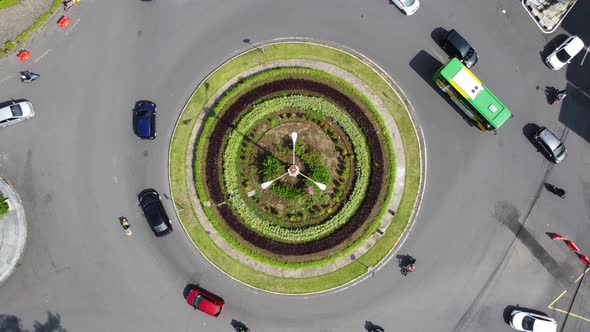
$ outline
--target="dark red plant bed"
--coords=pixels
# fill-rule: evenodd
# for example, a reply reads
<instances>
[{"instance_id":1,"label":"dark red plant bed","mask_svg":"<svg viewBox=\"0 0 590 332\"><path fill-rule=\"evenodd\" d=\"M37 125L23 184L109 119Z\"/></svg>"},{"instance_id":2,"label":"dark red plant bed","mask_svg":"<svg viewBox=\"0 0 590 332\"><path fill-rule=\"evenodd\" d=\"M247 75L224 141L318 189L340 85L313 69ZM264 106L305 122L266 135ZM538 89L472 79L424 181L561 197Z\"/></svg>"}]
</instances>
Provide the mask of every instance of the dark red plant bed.
<instances>
[{"instance_id":1,"label":"dark red plant bed","mask_svg":"<svg viewBox=\"0 0 590 332\"><path fill-rule=\"evenodd\" d=\"M223 152L223 142L243 111L253 103L268 95L275 94L281 91L312 91L314 95L320 94L348 112L358 124L366 138L370 151L370 157L372 168L367 192L365 198L356 212L347 223L325 238L313 242L302 244L291 244L275 241L261 236L241 223L229 206L223 205L216 208L226 224L245 240L253 245L271 253L285 256L308 255L328 250L346 241L352 241L351 237L354 233L357 237L362 234L361 230L369 224L379 211L381 205L377 203L381 197L381 191L385 189L383 181L386 171L382 168L390 162L385 161L381 141L378 135L379 129L374 127L373 123L364 109L355 103L348 97L337 90L324 84L310 80L296 79L288 79L270 83L249 91L240 97L220 115L219 120L209 139L206 160L207 187L212 201L216 203L224 201L226 193L220 182L221 174L221 168L220 157Z\"/></svg>"}]
</instances>

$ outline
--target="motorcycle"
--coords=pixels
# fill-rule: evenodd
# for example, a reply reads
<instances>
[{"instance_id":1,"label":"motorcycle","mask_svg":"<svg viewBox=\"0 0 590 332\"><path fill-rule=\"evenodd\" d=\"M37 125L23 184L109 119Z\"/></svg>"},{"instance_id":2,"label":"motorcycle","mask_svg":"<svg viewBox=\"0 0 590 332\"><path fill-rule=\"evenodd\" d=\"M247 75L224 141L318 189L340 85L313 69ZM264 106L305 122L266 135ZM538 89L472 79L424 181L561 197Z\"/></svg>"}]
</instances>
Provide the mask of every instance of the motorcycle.
<instances>
[{"instance_id":1,"label":"motorcycle","mask_svg":"<svg viewBox=\"0 0 590 332\"><path fill-rule=\"evenodd\" d=\"M130 236L132 235L132 231L130 227L130 223L128 221L126 217L121 217L120 220L121 225L123 228L125 232L128 236Z\"/></svg>"},{"instance_id":2,"label":"motorcycle","mask_svg":"<svg viewBox=\"0 0 590 332\"><path fill-rule=\"evenodd\" d=\"M564 88L564 90L560 90L555 93L551 101L551 103L552 105L557 103L562 100L567 96L567 92Z\"/></svg>"},{"instance_id":3,"label":"motorcycle","mask_svg":"<svg viewBox=\"0 0 590 332\"><path fill-rule=\"evenodd\" d=\"M401 272L403 276L407 275L407 273L414 271L416 259L412 257L410 257L407 265L401 268Z\"/></svg>"},{"instance_id":4,"label":"motorcycle","mask_svg":"<svg viewBox=\"0 0 590 332\"><path fill-rule=\"evenodd\" d=\"M25 83L32 82L39 78L40 76L39 74L33 73L29 71L22 71L21 74L21 82Z\"/></svg>"},{"instance_id":5,"label":"motorcycle","mask_svg":"<svg viewBox=\"0 0 590 332\"><path fill-rule=\"evenodd\" d=\"M374 327L369 330L367 331L370 332L384 332L384 329L379 327Z\"/></svg>"},{"instance_id":6,"label":"motorcycle","mask_svg":"<svg viewBox=\"0 0 590 332\"><path fill-rule=\"evenodd\" d=\"M75 3L80 2L80 0L67 0L63 2L64 6L64 10L67 11L68 11L72 8Z\"/></svg>"},{"instance_id":7,"label":"motorcycle","mask_svg":"<svg viewBox=\"0 0 590 332\"><path fill-rule=\"evenodd\" d=\"M563 199L565 199L566 193L567 192L563 189L551 184L547 183L546 185L547 189L548 190L552 193L562 198Z\"/></svg>"}]
</instances>

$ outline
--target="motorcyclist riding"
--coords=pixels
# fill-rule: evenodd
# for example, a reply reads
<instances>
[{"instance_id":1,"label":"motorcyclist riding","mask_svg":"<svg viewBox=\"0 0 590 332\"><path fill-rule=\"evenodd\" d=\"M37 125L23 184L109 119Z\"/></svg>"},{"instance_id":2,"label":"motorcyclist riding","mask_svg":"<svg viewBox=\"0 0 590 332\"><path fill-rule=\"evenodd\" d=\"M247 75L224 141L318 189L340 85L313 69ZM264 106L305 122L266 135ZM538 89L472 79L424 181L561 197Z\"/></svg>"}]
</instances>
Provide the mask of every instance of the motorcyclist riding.
<instances>
[{"instance_id":1,"label":"motorcyclist riding","mask_svg":"<svg viewBox=\"0 0 590 332\"><path fill-rule=\"evenodd\" d=\"M564 99L567 95L567 90L565 89L563 90L556 91L556 92L552 99L551 104L555 104Z\"/></svg>"},{"instance_id":2,"label":"motorcyclist riding","mask_svg":"<svg viewBox=\"0 0 590 332\"><path fill-rule=\"evenodd\" d=\"M22 71L20 77L22 82L27 83L27 82L31 82L35 80L41 76L38 74L33 73L29 71Z\"/></svg>"},{"instance_id":3,"label":"motorcyclist riding","mask_svg":"<svg viewBox=\"0 0 590 332\"><path fill-rule=\"evenodd\" d=\"M415 268L415 265L416 259L410 256L409 257L407 261L408 263L407 265L402 267L401 270L402 275L406 276L408 272L412 272Z\"/></svg>"},{"instance_id":4,"label":"motorcyclist riding","mask_svg":"<svg viewBox=\"0 0 590 332\"><path fill-rule=\"evenodd\" d=\"M371 329L367 332L384 332L384 329L379 327L375 327Z\"/></svg>"},{"instance_id":5,"label":"motorcyclist riding","mask_svg":"<svg viewBox=\"0 0 590 332\"><path fill-rule=\"evenodd\" d=\"M131 235L132 233L130 226L130 224L127 219L126 217L121 217L120 221L121 225L125 231L127 235Z\"/></svg>"}]
</instances>

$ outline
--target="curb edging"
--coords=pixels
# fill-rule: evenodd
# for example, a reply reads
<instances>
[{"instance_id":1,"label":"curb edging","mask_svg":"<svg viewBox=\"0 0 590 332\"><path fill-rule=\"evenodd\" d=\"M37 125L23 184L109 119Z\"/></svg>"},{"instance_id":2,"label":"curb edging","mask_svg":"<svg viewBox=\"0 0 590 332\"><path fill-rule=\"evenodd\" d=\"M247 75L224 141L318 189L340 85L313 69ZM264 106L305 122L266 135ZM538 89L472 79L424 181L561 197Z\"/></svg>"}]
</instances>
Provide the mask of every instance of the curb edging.
<instances>
[{"instance_id":1,"label":"curb edging","mask_svg":"<svg viewBox=\"0 0 590 332\"><path fill-rule=\"evenodd\" d=\"M338 292L361 282L372 275L389 261L393 255L406 240L409 232L413 227L418 212L421 205L421 197L424 190L425 178L425 164L426 160L425 149L425 142L422 129L416 126L415 113L411 104L400 86L380 67L364 55L345 46L334 43L329 43L308 38L288 37L290 38L279 38L254 45L250 49L238 50L230 57L222 62L199 83L185 104L175 124L175 128L179 126L183 114L195 94L204 82L226 63L241 55L258 50L264 46L288 42L311 43L330 48L349 55L372 69L396 94L400 101L404 104L416 137L419 152L420 181L413 207L406 226L390 250L379 263L372 267L368 267L367 272L343 284L329 289L313 292L295 294L278 292L259 288L246 283L227 273L211 261L200 250L192 239L185 225L181 222L183 228L197 250L204 258L221 272L230 278L252 289L274 294L296 296ZM170 139L170 146L168 164L170 193L174 202L174 194L172 190L171 171L171 158L173 135ZM192 169L193 156L185 158L189 168L185 172ZM188 193L196 191L192 186L188 185ZM200 119L204 116L202 111L196 116ZM181 220L177 208L175 210L178 220ZM201 130L192 130L192 136ZM192 151L189 144L188 149Z\"/></svg>"},{"instance_id":2,"label":"curb edging","mask_svg":"<svg viewBox=\"0 0 590 332\"><path fill-rule=\"evenodd\" d=\"M16 231L17 235L15 252L13 256L8 256L9 260L5 262L8 268L3 271L0 271L0 286L11 276L22 257L24 252L27 240L27 229L25 212L20 199L13 187L4 179L0 177L0 192L10 200L10 204L16 216L16 226L12 227L6 227L5 225L0 226L1 238L2 242L0 242L0 253L3 248L2 245L4 242L6 232L10 235L10 231ZM8 232L4 230L8 228Z\"/></svg>"}]
</instances>

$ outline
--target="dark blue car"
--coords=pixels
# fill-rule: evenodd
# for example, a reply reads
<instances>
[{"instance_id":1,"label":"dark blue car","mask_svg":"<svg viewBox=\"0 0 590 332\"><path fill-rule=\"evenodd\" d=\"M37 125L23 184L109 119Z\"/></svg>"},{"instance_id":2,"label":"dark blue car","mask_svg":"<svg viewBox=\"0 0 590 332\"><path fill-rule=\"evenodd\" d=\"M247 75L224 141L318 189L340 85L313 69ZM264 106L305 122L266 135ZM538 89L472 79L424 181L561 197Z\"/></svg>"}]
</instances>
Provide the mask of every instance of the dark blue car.
<instances>
[{"instance_id":1,"label":"dark blue car","mask_svg":"<svg viewBox=\"0 0 590 332\"><path fill-rule=\"evenodd\" d=\"M156 136L156 115L157 109L156 104L150 101L144 101L139 101L137 102L133 111L133 129L135 133L139 138L146 139L154 139Z\"/></svg>"}]
</instances>

